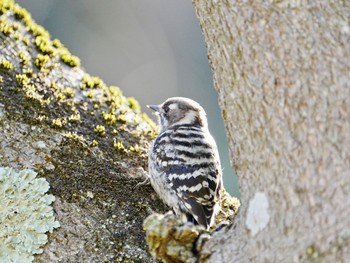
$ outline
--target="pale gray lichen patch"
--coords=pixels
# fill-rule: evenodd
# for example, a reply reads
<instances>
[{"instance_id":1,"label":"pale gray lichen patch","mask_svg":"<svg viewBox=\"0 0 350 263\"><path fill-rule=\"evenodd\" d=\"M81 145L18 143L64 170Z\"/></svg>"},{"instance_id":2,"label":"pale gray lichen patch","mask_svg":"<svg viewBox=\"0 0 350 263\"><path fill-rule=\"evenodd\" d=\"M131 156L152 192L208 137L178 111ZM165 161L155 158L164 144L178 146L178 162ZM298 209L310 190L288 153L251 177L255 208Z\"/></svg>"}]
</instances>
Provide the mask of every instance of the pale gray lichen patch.
<instances>
[{"instance_id":1,"label":"pale gray lichen patch","mask_svg":"<svg viewBox=\"0 0 350 263\"><path fill-rule=\"evenodd\" d=\"M269 221L270 217L268 210L269 206L268 200L265 193L261 192L257 192L254 196L249 202L249 204L247 214L246 225L249 230L250 230L252 235L254 236L260 231L266 227Z\"/></svg>"},{"instance_id":2,"label":"pale gray lichen patch","mask_svg":"<svg viewBox=\"0 0 350 263\"><path fill-rule=\"evenodd\" d=\"M42 246L48 242L47 232L51 232L56 228L60 226L53 213L53 209L50 205L55 199L55 197L46 193L50 187L48 182L43 178L36 178L37 173L29 169L18 171L8 167L0 167L0 258L0 262L32 262L34 259L34 254L39 254L43 252Z\"/></svg>"}]
</instances>

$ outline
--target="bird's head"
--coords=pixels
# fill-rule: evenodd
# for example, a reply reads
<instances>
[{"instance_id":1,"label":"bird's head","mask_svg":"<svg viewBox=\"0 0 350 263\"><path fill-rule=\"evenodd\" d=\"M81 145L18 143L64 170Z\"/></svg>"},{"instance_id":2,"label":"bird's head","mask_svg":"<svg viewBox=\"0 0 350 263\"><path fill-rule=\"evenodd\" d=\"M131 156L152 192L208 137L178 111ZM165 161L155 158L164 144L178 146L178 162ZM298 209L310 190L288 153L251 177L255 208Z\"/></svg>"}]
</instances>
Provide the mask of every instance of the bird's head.
<instances>
[{"instance_id":1,"label":"bird's head","mask_svg":"<svg viewBox=\"0 0 350 263\"><path fill-rule=\"evenodd\" d=\"M190 99L182 97L173 97L168 99L160 105L148 105L146 106L155 111L155 114L159 116L160 133L169 127L176 125L183 125L188 124L196 126L207 127L207 121L206 114L203 108L196 102Z\"/></svg>"}]
</instances>

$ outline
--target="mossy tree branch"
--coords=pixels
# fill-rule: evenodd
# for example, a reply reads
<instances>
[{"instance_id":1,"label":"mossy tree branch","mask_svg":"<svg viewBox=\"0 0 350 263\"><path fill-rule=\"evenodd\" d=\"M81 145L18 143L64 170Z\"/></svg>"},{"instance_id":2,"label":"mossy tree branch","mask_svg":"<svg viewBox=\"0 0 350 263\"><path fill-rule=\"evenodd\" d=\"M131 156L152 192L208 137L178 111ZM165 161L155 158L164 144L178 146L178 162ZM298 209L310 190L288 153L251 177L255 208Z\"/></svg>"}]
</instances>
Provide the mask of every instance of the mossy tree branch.
<instances>
[{"instance_id":1,"label":"mossy tree branch","mask_svg":"<svg viewBox=\"0 0 350 263\"><path fill-rule=\"evenodd\" d=\"M142 225L143 219L153 211L165 211L165 207L156 197L149 185L136 190L135 185L143 179L147 160L146 155L149 143L155 136L154 124L141 112L136 100L124 97L118 87L107 87L103 81L86 73L80 66L79 59L71 54L58 39L52 40L47 31L33 21L28 13L12 1L0 0L0 143L0 165L13 167L18 169L29 168L33 169L48 180L51 186L51 192L56 198L54 206L61 227L52 234L43 254L36 257L37 262L72 261L78 262L97 261L111 261L154 262L147 251Z\"/></svg>"}]
</instances>

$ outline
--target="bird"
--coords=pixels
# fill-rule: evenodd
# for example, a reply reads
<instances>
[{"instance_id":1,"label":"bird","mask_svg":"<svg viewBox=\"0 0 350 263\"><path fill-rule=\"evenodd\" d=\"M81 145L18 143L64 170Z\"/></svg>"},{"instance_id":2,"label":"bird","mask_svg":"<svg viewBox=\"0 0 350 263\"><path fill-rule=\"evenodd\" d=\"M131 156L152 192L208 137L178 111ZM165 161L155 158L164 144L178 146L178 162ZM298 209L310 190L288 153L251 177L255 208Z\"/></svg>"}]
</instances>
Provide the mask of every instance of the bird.
<instances>
[{"instance_id":1,"label":"bird","mask_svg":"<svg viewBox=\"0 0 350 263\"><path fill-rule=\"evenodd\" d=\"M219 202L221 197L221 192L223 188L221 165L217 145L208 128L208 124L206 114L202 106L192 99L181 97L171 97L159 105L146 105L158 116L159 130L159 134L154 141L150 149L148 162L149 176L150 182L155 191L163 202L173 209L174 215L186 215L188 221L204 226L208 231L215 222L215 216L220 210Z\"/></svg>"}]
</instances>

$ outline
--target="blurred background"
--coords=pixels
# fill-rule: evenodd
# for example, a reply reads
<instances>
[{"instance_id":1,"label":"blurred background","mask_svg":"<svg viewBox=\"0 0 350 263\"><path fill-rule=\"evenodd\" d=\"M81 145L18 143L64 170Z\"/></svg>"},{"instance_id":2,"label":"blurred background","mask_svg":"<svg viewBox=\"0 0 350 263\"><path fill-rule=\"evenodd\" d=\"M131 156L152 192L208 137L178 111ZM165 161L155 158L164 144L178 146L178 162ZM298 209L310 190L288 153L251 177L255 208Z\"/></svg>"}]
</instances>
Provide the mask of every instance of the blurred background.
<instances>
[{"instance_id":1,"label":"blurred background","mask_svg":"<svg viewBox=\"0 0 350 263\"><path fill-rule=\"evenodd\" d=\"M204 39L191 2L187 0L127 0L98 0L18 0L17 2L31 13L35 21L45 27L50 33L53 38L57 38L75 55L81 59L81 64L89 74L99 76L109 85L119 86L125 95L135 97L140 103L143 111L151 115L151 111L144 106L148 104L159 104L169 97L180 96L192 98L201 104L206 111L209 123L209 128L218 144L224 175L224 184L227 191L238 197L237 179L230 165L225 130L217 100L217 95L213 85L212 74L209 67Z\"/></svg>"}]
</instances>

